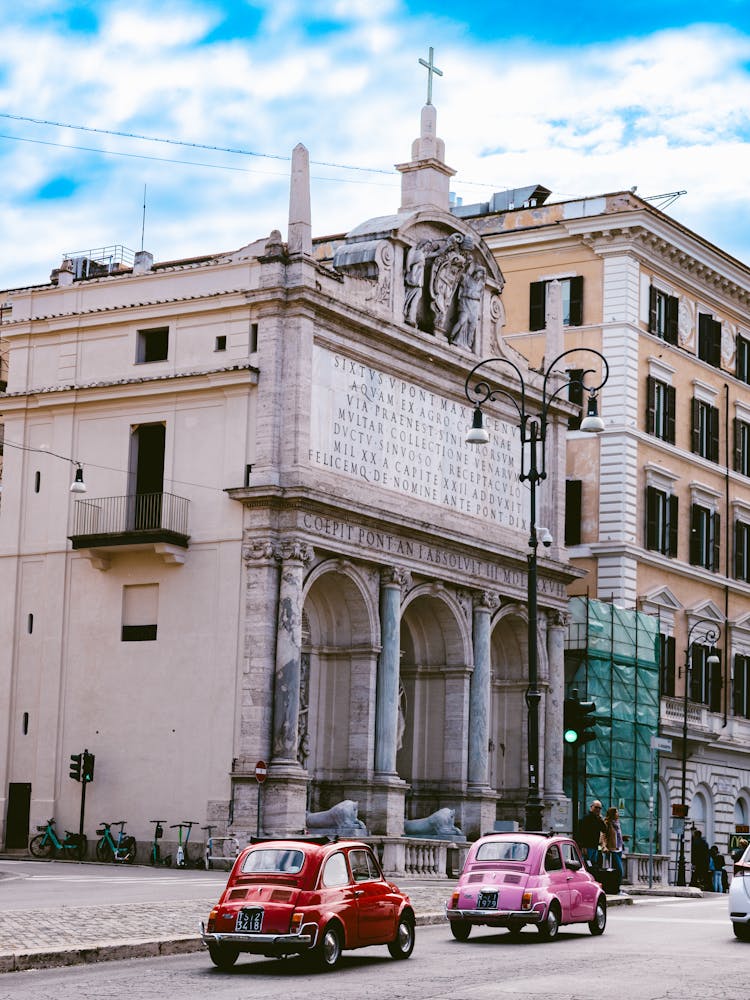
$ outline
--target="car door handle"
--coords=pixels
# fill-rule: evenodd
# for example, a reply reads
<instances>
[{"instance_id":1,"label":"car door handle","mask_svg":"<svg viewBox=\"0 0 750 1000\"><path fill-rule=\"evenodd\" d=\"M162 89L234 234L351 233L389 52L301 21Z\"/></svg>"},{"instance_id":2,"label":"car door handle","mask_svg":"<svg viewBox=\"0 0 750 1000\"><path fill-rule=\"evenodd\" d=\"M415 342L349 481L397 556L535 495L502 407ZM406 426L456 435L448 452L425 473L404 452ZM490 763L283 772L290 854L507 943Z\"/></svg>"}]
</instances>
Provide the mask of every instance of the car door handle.
<instances>
[{"instance_id":1,"label":"car door handle","mask_svg":"<svg viewBox=\"0 0 750 1000\"><path fill-rule=\"evenodd\" d=\"M364 895L364 890L355 890L351 893L354 898L358 898Z\"/></svg>"}]
</instances>

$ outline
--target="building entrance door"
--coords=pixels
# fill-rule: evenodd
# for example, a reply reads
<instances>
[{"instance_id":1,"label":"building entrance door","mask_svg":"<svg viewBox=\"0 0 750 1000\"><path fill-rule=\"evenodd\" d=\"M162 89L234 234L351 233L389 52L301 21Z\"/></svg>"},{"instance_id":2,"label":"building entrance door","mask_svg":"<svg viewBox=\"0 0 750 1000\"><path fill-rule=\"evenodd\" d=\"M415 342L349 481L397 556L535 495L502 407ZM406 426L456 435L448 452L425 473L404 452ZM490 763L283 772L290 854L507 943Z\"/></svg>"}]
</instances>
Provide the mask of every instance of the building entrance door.
<instances>
[{"instance_id":1,"label":"building entrance door","mask_svg":"<svg viewBox=\"0 0 750 1000\"><path fill-rule=\"evenodd\" d=\"M9 783L8 802L6 820L6 849L19 849L26 848L29 840L29 826L31 791L31 783L13 783Z\"/></svg>"}]
</instances>

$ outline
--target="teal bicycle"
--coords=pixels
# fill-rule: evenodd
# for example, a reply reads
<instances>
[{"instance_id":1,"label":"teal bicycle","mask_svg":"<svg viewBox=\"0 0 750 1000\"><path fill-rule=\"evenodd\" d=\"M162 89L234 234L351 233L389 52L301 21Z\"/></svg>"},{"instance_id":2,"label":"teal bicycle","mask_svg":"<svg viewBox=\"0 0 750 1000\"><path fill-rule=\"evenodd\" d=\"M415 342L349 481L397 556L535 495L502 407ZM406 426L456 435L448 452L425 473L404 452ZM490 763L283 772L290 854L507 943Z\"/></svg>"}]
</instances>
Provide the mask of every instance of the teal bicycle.
<instances>
[{"instance_id":1,"label":"teal bicycle","mask_svg":"<svg viewBox=\"0 0 750 1000\"><path fill-rule=\"evenodd\" d=\"M96 855L98 860L104 862L115 862L132 864L136 857L137 846L135 838L125 834L124 829L126 821L113 821L112 823L102 822L101 828L96 831L100 839L96 846ZM116 840L112 837L111 826L120 827Z\"/></svg>"},{"instance_id":2,"label":"teal bicycle","mask_svg":"<svg viewBox=\"0 0 750 1000\"><path fill-rule=\"evenodd\" d=\"M85 836L81 836L77 833L70 831L66 831L65 840L60 840L54 828L54 819L50 818L45 826L37 826L38 833L30 840L29 850L33 857L48 858L54 855L65 857L75 860L80 861L85 857L87 844Z\"/></svg>"}]
</instances>

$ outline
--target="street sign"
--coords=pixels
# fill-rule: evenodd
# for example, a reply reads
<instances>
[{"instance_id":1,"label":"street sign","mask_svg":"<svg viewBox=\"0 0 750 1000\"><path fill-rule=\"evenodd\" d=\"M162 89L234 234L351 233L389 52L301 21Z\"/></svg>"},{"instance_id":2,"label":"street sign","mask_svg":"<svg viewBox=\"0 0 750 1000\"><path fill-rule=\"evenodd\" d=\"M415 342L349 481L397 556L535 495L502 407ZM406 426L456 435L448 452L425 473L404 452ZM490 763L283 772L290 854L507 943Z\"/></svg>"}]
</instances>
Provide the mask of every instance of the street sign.
<instances>
[{"instance_id":1,"label":"street sign","mask_svg":"<svg viewBox=\"0 0 750 1000\"><path fill-rule=\"evenodd\" d=\"M267 775L267 765L262 759L256 763L255 770L255 777L259 784L265 782Z\"/></svg>"},{"instance_id":2,"label":"street sign","mask_svg":"<svg viewBox=\"0 0 750 1000\"><path fill-rule=\"evenodd\" d=\"M651 747L656 750L663 752L672 752L672 738L664 738L656 736L651 736Z\"/></svg>"}]
</instances>

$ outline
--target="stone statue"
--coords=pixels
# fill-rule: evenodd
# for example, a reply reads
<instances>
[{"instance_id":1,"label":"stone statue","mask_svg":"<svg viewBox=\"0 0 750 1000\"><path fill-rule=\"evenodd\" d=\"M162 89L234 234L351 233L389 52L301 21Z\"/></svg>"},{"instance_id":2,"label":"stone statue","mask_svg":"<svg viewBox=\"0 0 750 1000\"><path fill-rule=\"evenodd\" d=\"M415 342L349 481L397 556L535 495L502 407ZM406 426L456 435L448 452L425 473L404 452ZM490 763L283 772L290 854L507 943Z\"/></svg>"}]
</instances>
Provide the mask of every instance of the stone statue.
<instances>
[{"instance_id":1,"label":"stone statue","mask_svg":"<svg viewBox=\"0 0 750 1000\"><path fill-rule=\"evenodd\" d=\"M424 285L425 269L428 258L439 252L441 245L439 241L423 240L410 248L406 256L404 278L405 291L404 314L404 321L413 326L418 326L418 314L424 291Z\"/></svg>"},{"instance_id":2,"label":"stone statue","mask_svg":"<svg viewBox=\"0 0 750 1000\"><path fill-rule=\"evenodd\" d=\"M485 284L486 272L485 268L478 264L472 264L465 272L460 281L458 292L458 315L449 338L451 343L473 350L476 331L479 319L482 296Z\"/></svg>"},{"instance_id":3,"label":"stone statue","mask_svg":"<svg viewBox=\"0 0 750 1000\"><path fill-rule=\"evenodd\" d=\"M358 802L351 800L343 800L327 810L307 813L306 818L307 829L312 833L345 836L367 836L368 832L364 823L358 819Z\"/></svg>"},{"instance_id":4,"label":"stone statue","mask_svg":"<svg viewBox=\"0 0 750 1000\"><path fill-rule=\"evenodd\" d=\"M448 840L465 839L463 832L455 824L455 810L445 807L424 818L404 821L404 836L419 838Z\"/></svg>"},{"instance_id":5,"label":"stone statue","mask_svg":"<svg viewBox=\"0 0 750 1000\"><path fill-rule=\"evenodd\" d=\"M456 288L461 276L467 265L464 254L459 251L463 241L460 233L455 233L448 239L446 249L436 261L433 267L430 284L431 304L435 332L445 333L447 327L449 314Z\"/></svg>"}]
</instances>

